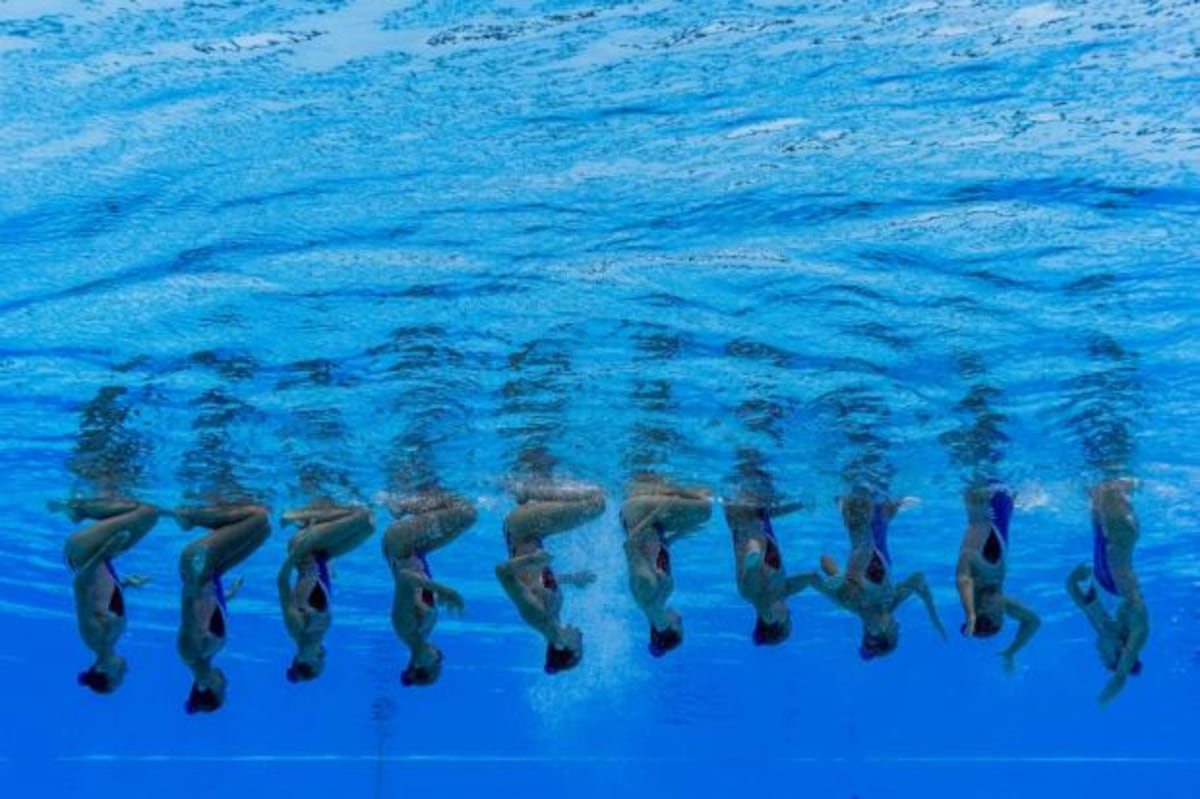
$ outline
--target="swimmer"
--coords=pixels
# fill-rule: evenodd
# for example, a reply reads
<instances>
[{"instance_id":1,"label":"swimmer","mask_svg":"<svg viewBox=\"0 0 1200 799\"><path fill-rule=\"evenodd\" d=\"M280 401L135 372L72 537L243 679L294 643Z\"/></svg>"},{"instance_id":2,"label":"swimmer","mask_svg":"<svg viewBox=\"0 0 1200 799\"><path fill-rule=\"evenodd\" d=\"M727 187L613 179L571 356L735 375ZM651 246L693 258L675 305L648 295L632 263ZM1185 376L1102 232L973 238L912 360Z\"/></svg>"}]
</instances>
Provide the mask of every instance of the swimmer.
<instances>
[{"instance_id":1,"label":"swimmer","mask_svg":"<svg viewBox=\"0 0 1200 799\"><path fill-rule=\"evenodd\" d=\"M772 526L772 517L779 517L801 509L800 503L776 506L769 509L761 502L748 499L737 499L725 503L724 508L727 524L732 534L735 559L737 588L741 596L753 606L756 612L756 623L751 637L755 645L778 645L790 637L791 621L787 598L806 588L810 581L802 576L787 577L780 548Z\"/></svg>"},{"instance_id":2,"label":"swimmer","mask_svg":"<svg viewBox=\"0 0 1200 799\"><path fill-rule=\"evenodd\" d=\"M87 519L97 522L73 534L65 541L64 558L74 573L73 584L76 614L80 635L85 645L95 653L95 662L77 678L79 684L101 694L113 693L121 685L127 669L126 661L115 652L116 643L126 628L126 615L123 588L142 586L148 578L136 576L118 577L112 561L135 546L156 524L159 514L155 507L129 499L98 499L72 500L60 506L52 505L53 510L65 510L74 523Z\"/></svg>"},{"instance_id":3,"label":"swimmer","mask_svg":"<svg viewBox=\"0 0 1200 799\"><path fill-rule=\"evenodd\" d=\"M1012 643L1000 652L1006 671L1010 672L1015 668L1014 657L1030 640L1041 626L1040 618L1021 603L1004 593L1003 586L1007 570L1009 527L1014 505L1013 496L1006 487L993 483L966 489L963 496L968 518L968 525L962 541L956 570L959 595L966 617L962 630L963 636L981 638L990 637L1000 633L1006 615L1018 622L1019 626Z\"/></svg>"},{"instance_id":4,"label":"swimmer","mask_svg":"<svg viewBox=\"0 0 1200 799\"><path fill-rule=\"evenodd\" d=\"M182 508L173 514L185 531L199 525L211 531L185 548L180 559L180 572L183 585L181 623L177 642L179 654L195 677L185 708L188 714L217 711L224 703L227 681L223 672L212 665L212 660L225 644L227 621L226 601L234 597L243 582L239 578L226 593L222 583L223 574L249 557L270 535L269 517L265 507L248 504Z\"/></svg>"},{"instance_id":5,"label":"swimmer","mask_svg":"<svg viewBox=\"0 0 1200 799\"><path fill-rule=\"evenodd\" d=\"M1067 578L1067 592L1097 633L1097 647L1102 663L1113 675L1097 699L1103 706L1121 692L1129 675L1138 676L1144 667L1139 656L1149 636L1149 617L1133 565L1133 549L1139 537L1139 526L1130 501L1135 482L1126 478L1104 481L1090 491L1094 545L1093 568L1081 563ZM1120 599L1114 616L1110 615L1100 600L1097 584L1106 592ZM1090 578L1092 582L1085 590L1080 585Z\"/></svg>"},{"instance_id":6,"label":"swimmer","mask_svg":"<svg viewBox=\"0 0 1200 799\"><path fill-rule=\"evenodd\" d=\"M687 489L674 486L656 477L642 476L634 482L620 511L620 521L625 534L624 548L629 568L629 585L635 601L646 616L649 623L649 653L660 658L683 642L682 615L665 604L674 588L669 545L697 530L712 516L712 500L710 491L698 488Z\"/></svg>"},{"instance_id":7,"label":"swimmer","mask_svg":"<svg viewBox=\"0 0 1200 799\"><path fill-rule=\"evenodd\" d=\"M924 604L933 627L945 641L946 635L935 608L931 592L923 575L916 572L897 584L892 582L892 566L887 541L888 525L903 506L902 502L875 499L865 488L857 488L840 501L844 524L849 535L851 550L844 577L836 578L836 566L828 558L823 558L822 567L828 578L816 573L806 575L811 585L838 605L861 618L863 633L859 653L861 659L868 660L889 654L897 648L899 641L899 624L893 615L897 608L912 595L918 596Z\"/></svg>"},{"instance_id":8,"label":"swimmer","mask_svg":"<svg viewBox=\"0 0 1200 799\"><path fill-rule=\"evenodd\" d=\"M464 611L464 601L457 591L433 580L427 560L427 554L452 542L476 522L477 512L465 498L442 492L426 492L413 497L389 501L389 507L398 519L384 533L383 552L394 580L394 595L391 614L393 628L400 639L410 648L410 660L400 679L403 686L428 686L439 680L443 659L442 652L429 640L437 620L439 604L457 615Z\"/></svg>"},{"instance_id":9,"label":"swimmer","mask_svg":"<svg viewBox=\"0 0 1200 799\"><path fill-rule=\"evenodd\" d=\"M566 486L543 480L517 485L514 493L518 504L505 519L503 530L510 558L496 567L497 578L526 623L543 635L547 644L544 669L548 675L576 668L583 656L582 632L577 627L561 625L559 618L562 607L561 585L586 586L595 580L595 575L587 571L558 575L550 568L551 556L542 546L546 537L567 532L600 515L606 506L603 491L598 487L586 485Z\"/></svg>"},{"instance_id":10,"label":"swimmer","mask_svg":"<svg viewBox=\"0 0 1200 799\"><path fill-rule=\"evenodd\" d=\"M322 642L331 624L333 594L329 564L333 559L349 553L369 538L374 529L374 521L367 508L340 506L325 502L283 514L283 527L295 522L300 529L288 542L288 554L280 568L277 579L279 600L286 629L297 645L297 651L286 673L289 682L309 681L321 675L325 661L325 648ZM291 579L293 570L298 575L294 585Z\"/></svg>"}]
</instances>

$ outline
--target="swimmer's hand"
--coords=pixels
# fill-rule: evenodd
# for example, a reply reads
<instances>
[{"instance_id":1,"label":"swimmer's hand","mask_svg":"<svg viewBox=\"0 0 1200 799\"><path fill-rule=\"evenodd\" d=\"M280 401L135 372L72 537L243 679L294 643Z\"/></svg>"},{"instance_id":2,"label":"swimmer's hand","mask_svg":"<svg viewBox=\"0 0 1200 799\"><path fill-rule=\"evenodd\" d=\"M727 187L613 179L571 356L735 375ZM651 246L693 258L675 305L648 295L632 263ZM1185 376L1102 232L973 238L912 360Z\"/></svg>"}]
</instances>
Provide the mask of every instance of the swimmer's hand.
<instances>
[{"instance_id":1,"label":"swimmer's hand","mask_svg":"<svg viewBox=\"0 0 1200 799\"><path fill-rule=\"evenodd\" d=\"M1102 708L1106 708L1111 700L1115 698L1122 690L1127 679L1121 675L1115 675L1107 684L1104 689L1098 697L1098 702Z\"/></svg>"},{"instance_id":2,"label":"swimmer's hand","mask_svg":"<svg viewBox=\"0 0 1200 799\"><path fill-rule=\"evenodd\" d=\"M1015 656L1006 649L998 654L1002 658L1004 674L1012 676L1016 671Z\"/></svg>"},{"instance_id":3,"label":"swimmer's hand","mask_svg":"<svg viewBox=\"0 0 1200 799\"><path fill-rule=\"evenodd\" d=\"M232 583L225 591L225 597L227 601L234 599L244 584L244 577L239 576L234 579Z\"/></svg>"},{"instance_id":4,"label":"swimmer's hand","mask_svg":"<svg viewBox=\"0 0 1200 799\"><path fill-rule=\"evenodd\" d=\"M438 601L440 605L452 613L460 616L465 613L465 603L460 593L453 589L439 585L435 590Z\"/></svg>"},{"instance_id":5,"label":"swimmer's hand","mask_svg":"<svg viewBox=\"0 0 1200 799\"><path fill-rule=\"evenodd\" d=\"M968 615L963 628L963 635L969 638L974 636L977 619L975 614Z\"/></svg>"},{"instance_id":6,"label":"swimmer's hand","mask_svg":"<svg viewBox=\"0 0 1200 799\"><path fill-rule=\"evenodd\" d=\"M1077 584L1086 580L1092 576L1092 569L1086 564L1080 564L1071 572L1068 578L1069 581Z\"/></svg>"},{"instance_id":7,"label":"swimmer's hand","mask_svg":"<svg viewBox=\"0 0 1200 799\"><path fill-rule=\"evenodd\" d=\"M153 579L145 575L128 575L121 579L121 588L140 588L151 582Z\"/></svg>"}]
</instances>

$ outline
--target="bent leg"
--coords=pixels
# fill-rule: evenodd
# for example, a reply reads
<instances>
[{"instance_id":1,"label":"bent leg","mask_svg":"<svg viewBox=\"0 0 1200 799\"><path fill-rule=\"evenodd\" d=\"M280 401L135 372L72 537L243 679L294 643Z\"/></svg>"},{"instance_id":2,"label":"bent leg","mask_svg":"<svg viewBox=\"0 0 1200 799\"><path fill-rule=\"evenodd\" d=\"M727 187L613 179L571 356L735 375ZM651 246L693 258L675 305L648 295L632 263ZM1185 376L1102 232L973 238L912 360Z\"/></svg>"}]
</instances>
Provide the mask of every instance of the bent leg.
<instances>
[{"instance_id":1,"label":"bent leg","mask_svg":"<svg viewBox=\"0 0 1200 799\"><path fill-rule=\"evenodd\" d=\"M120 548L114 551L114 556L129 550L141 540L156 524L158 517L157 509L149 505L132 503L132 508L122 500L122 507L129 508L116 515L106 515L98 523L72 534L67 540L64 550L65 557L71 568L75 569L96 555L113 536L123 531L129 531L129 537Z\"/></svg>"},{"instance_id":2,"label":"bent leg","mask_svg":"<svg viewBox=\"0 0 1200 799\"><path fill-rule=\"evenodd\" d=\"M187 545L181 557L181 574L186 582L197 584L203 583L229 570L249 557L271 535L268 515L265 507L254 505L190 509L179 512L179 516L194 524L218 526L202 538Z\"/></svg>"},{"instance_id":3,"label":"bent leg","mask_svg":"<svg viewBox=\"0 0 1200 799\"><path fill-rule=\"evenodd\" d=\"M435 510L401 519L389 526L384 537L384 553L389 558L406 558L418 553L427 553L446 546L460 536L475 523L477 516L475 509L464 500L456 500Z\"/></svg>"},{"instance_id":4,"label":"bent leg","mask_svg":"<svg viewBox=\"0 0 1200 799\"><path fill-rule=\"evenodd\" d=\"M339 557L353 550L363 543L374 531L374 521L369 511L364 508L347 509L346 513L331 520L310 525L294 537L289 545L296 560L318 553L330 559Z\"/></svg>"},{"instance_id":5,"label":"bent leg","mask_svg":"<svg viewBox=\"0 0 1200 799\"><path fill-rule=\"evenodd\" d=\"M531 501L517 507L505 518L505 528L513 543L517 544L566 532L576 528L602 514L605 507L604 495L597 493L577 501Z\"/></svg>"}]
</instances>

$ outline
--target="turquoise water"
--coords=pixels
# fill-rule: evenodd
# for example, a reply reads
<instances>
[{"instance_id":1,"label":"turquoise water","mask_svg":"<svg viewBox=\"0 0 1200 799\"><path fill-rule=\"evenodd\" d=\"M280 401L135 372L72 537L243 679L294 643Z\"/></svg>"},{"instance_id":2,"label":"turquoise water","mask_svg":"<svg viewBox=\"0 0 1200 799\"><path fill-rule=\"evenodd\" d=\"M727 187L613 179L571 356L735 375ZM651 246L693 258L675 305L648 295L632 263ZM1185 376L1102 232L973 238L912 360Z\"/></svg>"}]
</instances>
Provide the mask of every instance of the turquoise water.
<instances>
[{"instance_id":1,"label":"turquoise water","mask_svg":"<svg viewBox=\"0 0 1200 799\"><path fill-rule=\"evenodd\" d=\"M1196 264L1200 246L1200 19L1191 3L445 3L0 0L0 467L10 503L0 538L0 680L9 690L0 753L11 796L276 794L280 787L357 796L545 790L579 796L760 792L784 796L1190 796L1197 781L1198 466ZM154 581L129 597L128 677L119 693L98 697L74 685L89 656L77 637L61 543L72 528L44 506L108 480L165 507L213 493L255 495L278 513L317 493L369 503L433 477L477 502L481 518L465 537L431 559L437 576L464 593L468 615L438 624L447 669L433 689L400 688L407 655L388 627L391 582L375 539L337 564L337 611L325 676L302 686L282 679L291 654L272 585L287 539L280 530L245 566L222 664L232 680L226 707L209 717L182 713L190 677L175 654L178 555L190 537L165 520L121 565ZM857 659L858 623L808 592L792 599L794 634L782 648L752 647L753 612L736 594L729 536L720 517L672 552L687 643L661 661L645 653L645 623L628 595L616 513L629 475L643 468L728 493L747 463L768 474L781 501L806 505L776 525L794 570L847 550L834 498L858 481L921 501L892 524L896 569L926 573L952 640L940 642L915 604L903 608L900 651L868 664ZM549 546L562 569L593 568L598 583L567 596L564 618L584 628L588 652L579 670L549 678L540 671L542 648L495 583L508 479L520 452L542 447L556 457L561 476L603 483L610 499L604 518ZM1106 680L1088 628L1061 588L1068 570L1091 555L1086 486L1112 472L1139 478L1137 561L1153 623L1143 673L1104 711L1094 700ZM953 570L964 523L959 491L978 467L1017 489L1009 588L1046 622L1008 677L996 655L1004 643L961 639Z\"/></svg>"}]
</instances>

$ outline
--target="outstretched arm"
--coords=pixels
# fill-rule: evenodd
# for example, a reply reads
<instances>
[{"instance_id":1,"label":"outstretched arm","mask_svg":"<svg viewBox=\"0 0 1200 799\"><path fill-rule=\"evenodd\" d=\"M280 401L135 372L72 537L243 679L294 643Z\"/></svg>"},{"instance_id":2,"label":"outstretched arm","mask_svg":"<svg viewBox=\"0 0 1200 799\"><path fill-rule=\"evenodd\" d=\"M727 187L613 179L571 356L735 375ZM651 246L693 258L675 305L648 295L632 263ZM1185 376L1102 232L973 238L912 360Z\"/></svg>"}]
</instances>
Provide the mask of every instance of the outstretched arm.
<instances>
[{"instance_id":1,"label":"outstretched arm","mask_svg":"<svg viewBox=\"0 0 1200 799\"><path fill-rule=\"evenodd\" d=\"M973 636L976 622L976 616L974 582L972 574L972 554L964 549L960 554L956 570L956 582L960 599L966 618L966 626L963 634L969 637Z\"/></svg>"},{"instance_id":2,"label":"outstretched arm","mask_svg":"<svg viewBox=\"0 0 1200 799\"><path fill-rule=\"evenodd\" d=\"M946 641L946 634L937 612L929 586L923 574L915 572L899 584L890 607L893 612L910 596L915 594L922 600L934 628L942 638Z\"/></svg>"},{"instance_id":3,"label":"outstretched arm","mask_svg":"<svg viewBox=\"0 0 1200 799\"><path fill-rule=\"evenodd\" d=\"M788 587L790 593L793 584L801 586L796 591L811 587L843 609L851 610L841 594L842 580L838 578L828 578L816 571L794 575L788 578Z\"/></svg>"},{"instance_id":4,"label":"outstretched arm","mask_svg":"<svg viewBox=\"0 0 1200 799\"><path fill-rule=\"evenodd\" d=\"M1083 612L1089 622L1097 633L1103 634L1113 626L1113 620L1098 598L1094 587L1090 586L1086 591L1082 589L1080 584L1091 577L1092 573L1091 568L1084 564L1080 564L1070 574L1067 579L1066 586L1067 593L1074 602Z\"/></svg>"},{"instance_id":5,"label":"outstretched arm","mask_svg":"<svg viewBox=\"0 0 1200 799\"><path fill-rule=\"evenodd\" d=\"M289 553L282 564L277 576L277 583L278 595L282 616L289 635L296 637L303 631L303 618L293 602L293 591L291 581L291 574L295 566L296 558L294 553Z\"/></svg>"},{"instance_id":6,"label":"outstretched arm","mask_svg":"<svg viewBox=\"0 0 1200 799\"><path fill-rule=\"evenodd\" d=\"M540 628L544 621L545 609L539 599L519 577L522 570L528 568L539 568L549 564L551 559L546 551L539 551L507 560L496 566L495 573L502 587L516 606L521 616L532 625Z\"/></svg>"},{"instance_id":7,"label":"outstretched arm","mask_svg":"<svg viewBox=\"0 0 1200 799\"><path fill-rule=\"evenodd\" d=\"M1015 654L1019 651L1029 642L1040 627L1041 623L1039 616L1016 600L1009 597L1004 598L1004 610L1007 615L1019 623L1018 631L1012 643L999 654L1004 658L1006 670L1012 670Z\"/></svg>"},{"instance_id":8,"label":"outstretched arm","mask_svg":"<svg viewBox=\"0 0 1200 799\"><path fill-rule=\"evenodd\" d=\"M460 593L454 589L433 580L423 573L412 569L400 569L395 572L396 581L411 590L427 589L433 591L440 605L455 613L462 614L465 610L465 603Z\"/></svg>"},{"instance_id":9,"label":"outstretched arm","mask_svg":"<svg viewBox=\"0 0 1200 799\"><path fill-rule=\"evenodd\" d=\"M812 587L825 594L822 578L814 572L810 573L798 574L789 576L786 581L786 595L790 597L795 594L799 593L807 588Z\"/></svg>"}]
</instances>

